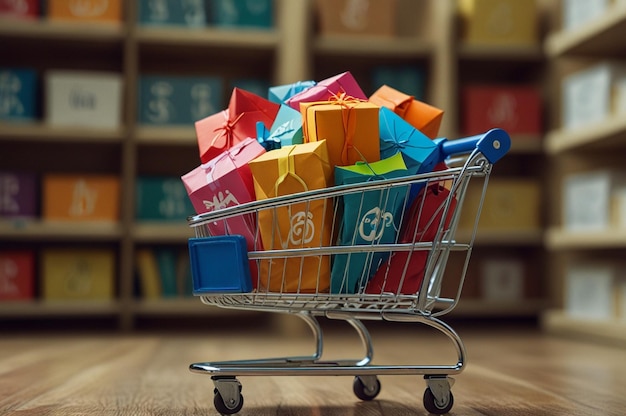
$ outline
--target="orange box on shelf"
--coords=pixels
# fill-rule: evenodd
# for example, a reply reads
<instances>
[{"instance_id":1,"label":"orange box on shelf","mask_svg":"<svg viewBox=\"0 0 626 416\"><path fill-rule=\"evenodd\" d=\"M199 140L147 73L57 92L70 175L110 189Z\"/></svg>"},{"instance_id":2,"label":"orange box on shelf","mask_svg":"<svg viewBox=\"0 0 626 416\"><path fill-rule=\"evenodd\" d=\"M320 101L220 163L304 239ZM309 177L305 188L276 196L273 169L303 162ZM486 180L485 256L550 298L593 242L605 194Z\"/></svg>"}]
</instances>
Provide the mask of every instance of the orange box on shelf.
<instances>
[{"instance_id":1,"label":"orange box on shelf","mask_svg":"<svg viewBox=\"0 0 626 416\"><path fill-rule=\"evenodd\" d=\"M42 252L41 267L41 292L43 300L110 300L114 298L115 256L113 251L105 249L80 249L48 249Z\"/></svg>"},{"instance_id":2,"label":"orange box on shelf","mask_svg":"<svg viewBox=\"0 0 626 416\"><path fill-rule=\"evenodd\" d=\"M120 182L119 178L111 175L96 175L48 174L43 177L43 210L42 216L44 220L85 221L101 221L114 222L119 220Z\"/></svg>"},{"instance_id":3,"label":"orange box on shelf","mask_svg":"<svg viewBox=\"0 0 626 416\"><path fill-rule=\"evenodd\" d=\"M0 252L0 301L27 300L34 298L34 255L32 251L14 250L16 251L8 251Z\"/></svg>"},{"instance_id":4,"label":"orange box on shelf","mask_svg":"<svg viewBox=\"0 0 626 416\"><path fill-rule=\"evenodd\" d=\"M316 2L319 19L320 32L323 34L344 35L392 36L396 34L396 18L397 0L317 0Z\"/></svg>"},{"instance_id":5,"label":"orange box on shelf","mask_svg":"<svg viewBox=\"0 0 626 416\"><path fill-rule=\"evenodd\" d=\"M92 21L109 22L120 22L122 17L122 0L48 0L47 13L49 19L58 20Z\"/></svg>"}]
</instances>

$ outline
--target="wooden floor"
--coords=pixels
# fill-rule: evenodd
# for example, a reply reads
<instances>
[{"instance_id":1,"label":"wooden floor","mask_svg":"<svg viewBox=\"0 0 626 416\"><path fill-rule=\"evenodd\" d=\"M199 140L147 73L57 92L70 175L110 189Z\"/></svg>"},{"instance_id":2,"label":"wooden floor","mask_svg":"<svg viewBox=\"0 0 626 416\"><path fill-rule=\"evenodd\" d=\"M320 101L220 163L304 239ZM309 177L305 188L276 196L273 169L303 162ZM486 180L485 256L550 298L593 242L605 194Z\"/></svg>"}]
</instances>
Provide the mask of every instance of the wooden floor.
<instances>
[{"instance_id":1,"label":"wooden floor","mask_svg":"<svg viewBox=\"0 0 626 416\"><path fill-rule=\"evenodd\" d=\"M311 339L304 335L288 338L251 330L247 333L155 334L130 335L110 334L71 335L0 335L0 415L215 415L210 377L189 372L188 365L194 362L307 354L313 351ZM626 411L626 350L545 336L532 329L457 328L466 345L469 359L467 369L457 377L452 391L456 399L452 415L569 415L624 415ZM427 415L421 402L425 383L419 376L381 376L382 390L376 401L361 402L352 394L352 377L277 376L269 377L248 377L240 377L245 403L241 415L331 416L336 415ZM430 329L403 324L398 326L374 326L374 364L451 364L455 362L455 354L448 340ZM359 340L347 331L336 331L334 325L326 335L325 358L357 358L361 352Z\"/></svg>"}]
</instances>

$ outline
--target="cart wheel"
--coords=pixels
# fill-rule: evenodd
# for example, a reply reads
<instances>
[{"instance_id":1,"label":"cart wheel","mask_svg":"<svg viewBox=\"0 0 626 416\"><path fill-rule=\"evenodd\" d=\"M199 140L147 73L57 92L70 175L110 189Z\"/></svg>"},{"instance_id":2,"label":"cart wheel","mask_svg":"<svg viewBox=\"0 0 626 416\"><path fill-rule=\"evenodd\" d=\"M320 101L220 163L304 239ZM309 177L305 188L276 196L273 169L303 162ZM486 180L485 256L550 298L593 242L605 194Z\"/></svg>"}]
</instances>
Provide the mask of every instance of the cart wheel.
<instances>
[{"instance_id":1,"label":"cart wheel","mask_svg":"<svg viewBox=\"0 0 626 416\"><path fill-rule=\"evenodd\" d=\"M239 395L239 400L237 404L233 407L229 407L225 402L221 394L215 388L214 395L214 406L218 412L222 415L230 415L238 413L242 408L244 403L244 399L243 395Z\"/></svg>"},{"instance_id":2,"label":"cart wheel","mask_svg":"<svg viewBox=\"0 0 626 416\"><path fill-rule=\"evenodd\" d=\"M426 388L423 398L423 403L425 408L429 413L434 414L445 414L449 412L453 407L454 401L453 395L451 391L449 393L449 398L446 403L439 403L432 392L430 388Z\"/></svg>"},{"instance_id":3,"label":"cart wheel","mask_svg":"<svg viewBox=\"0 0 626 416\"><path fill-rule=\"evenodd\" d=\"M381 385L379 379L375 376L355 376L353 383L353 390L355 395L360 399L366 401L372 400L379 394L381 389ZM368 377L369 387L364 381L364 377Z\"/></svg>"}]
</instances>

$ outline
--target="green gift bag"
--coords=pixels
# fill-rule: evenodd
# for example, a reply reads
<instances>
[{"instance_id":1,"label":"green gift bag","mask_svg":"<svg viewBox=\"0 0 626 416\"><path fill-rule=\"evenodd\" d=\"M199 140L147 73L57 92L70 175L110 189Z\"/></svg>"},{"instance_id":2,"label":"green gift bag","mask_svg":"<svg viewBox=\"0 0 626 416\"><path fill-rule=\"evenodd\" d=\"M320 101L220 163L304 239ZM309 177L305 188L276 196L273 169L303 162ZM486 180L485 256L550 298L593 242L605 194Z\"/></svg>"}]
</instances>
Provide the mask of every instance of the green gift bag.
<instances>
[{"instance_id":1,"label":"green gift bag","mask_svg":"<svg viewBox=\"0 0 626 416\"><path fill-rule=\"evenodd\" d=\"M395 243L400 229L402 213L410 185L377 190L345 194L341 199L343 215L339 233L338 245L371 245ZM359 252L334 255L331 273L331 293L359 293L389 255L389 252ZM346 185L401 177L409 174L401 154L397 153L391 157L372 163L360 163L351 166L335 167L335 185Z\"/></svg>"}]
</instances>

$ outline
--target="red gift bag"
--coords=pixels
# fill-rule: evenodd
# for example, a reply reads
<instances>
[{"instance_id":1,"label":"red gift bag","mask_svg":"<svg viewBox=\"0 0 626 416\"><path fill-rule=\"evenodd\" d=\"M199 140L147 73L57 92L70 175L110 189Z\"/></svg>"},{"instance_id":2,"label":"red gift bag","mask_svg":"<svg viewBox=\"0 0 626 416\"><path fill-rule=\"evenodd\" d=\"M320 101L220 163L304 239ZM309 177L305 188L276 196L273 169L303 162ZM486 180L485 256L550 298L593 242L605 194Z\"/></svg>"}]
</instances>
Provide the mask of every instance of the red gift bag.
<instances>
[{"instance_id":1,"label":"red gift bag","mask_svg":"<svg viewBox=\"0 0 626 416\"><path fill-rule=\"evenodd\" d=\"M402 251L393 253L386 262L381 265L366 288L366 293L377 294L384 292L400 294L417 294L424 278L424 272L429 250L416 250L412 252ZM407 221L402 226L399 236L399 243L432 242L440 225L444 211L450 195L450 191L438 183L422 189L413 202L407 215ZM448 209L443 227L446 229L449 225L452 213L456 205L456 199L453 198Z\"/></svg>"}]
</instances>

